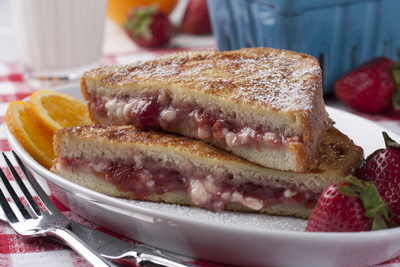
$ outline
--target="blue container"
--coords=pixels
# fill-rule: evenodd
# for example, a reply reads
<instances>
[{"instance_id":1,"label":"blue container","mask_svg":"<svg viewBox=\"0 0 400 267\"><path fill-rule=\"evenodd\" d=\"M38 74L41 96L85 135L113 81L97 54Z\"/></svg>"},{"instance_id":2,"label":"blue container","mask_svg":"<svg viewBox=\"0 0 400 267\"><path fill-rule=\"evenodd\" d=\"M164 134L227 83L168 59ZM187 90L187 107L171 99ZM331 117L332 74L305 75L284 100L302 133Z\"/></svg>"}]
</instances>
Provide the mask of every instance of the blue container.
<instances>
[{"instance_id":1,"label":"blue container","mask_svg":"<svg viewBox=\"0 0 400 267\"><path fill-rule=\"evenodd\" d=\"M234 50L246 47L258 47L262 46L290 50L311 55L319 60L323 73L324 94L333 92L334 83L343 74L374 57L385 56L397 61L397 50L400 46L400 0L208 0L208 6L213 32L217 40L219 50Z\"/></svg>"}]
</instances>

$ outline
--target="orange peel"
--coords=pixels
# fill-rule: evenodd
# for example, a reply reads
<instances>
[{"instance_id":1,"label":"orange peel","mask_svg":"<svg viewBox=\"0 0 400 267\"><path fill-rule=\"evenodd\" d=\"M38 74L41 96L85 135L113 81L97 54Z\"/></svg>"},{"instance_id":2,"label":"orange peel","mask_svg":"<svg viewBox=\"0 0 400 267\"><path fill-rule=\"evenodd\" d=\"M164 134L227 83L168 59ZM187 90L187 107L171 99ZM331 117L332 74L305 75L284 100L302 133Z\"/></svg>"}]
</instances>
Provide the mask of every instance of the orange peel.
<instances>
[{"instance_id":1,"label":"orange peel","mask_svg":"<svg viewBox=\"0 0 400 267\"><path fill-rule=\"evenodd\" d=\"M6 112L4 120L9 130L31 156L41 165L48 169L51 167L52 161L55 157L53 150L53 132L44 128L41 122L36 120L32 114L32 105L21 101L11 102Z\"/></svg>"}]
</instances>

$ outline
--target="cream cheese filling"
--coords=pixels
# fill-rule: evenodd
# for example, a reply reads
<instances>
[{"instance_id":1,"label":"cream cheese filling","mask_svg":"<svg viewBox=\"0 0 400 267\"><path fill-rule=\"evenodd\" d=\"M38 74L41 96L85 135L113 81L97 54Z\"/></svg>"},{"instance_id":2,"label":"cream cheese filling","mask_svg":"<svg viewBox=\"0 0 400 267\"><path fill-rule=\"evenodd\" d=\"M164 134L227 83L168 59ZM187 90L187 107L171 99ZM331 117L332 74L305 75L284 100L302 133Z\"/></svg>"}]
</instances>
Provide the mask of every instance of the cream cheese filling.
<instances>
[{"instance_id":1,"label":"cream cheese filling","mask_svg":"<svg viewBox=\"0 0 400 267\"><path fill-rule=\"evenodd\" d=\"M274 130L266 129L258 129L254 125L250 125L245 122L238 123L234 119L217 115L213 115L203 109L196 107L190 107L186 103L174 104L169 100L160 96L151 98L134 98L122 99L115 97L104 96L101 100L107 111L107 116L118 123L123 123L134 124L140 128L153 127L155 126L167 130L177 124L180 124L180 128L185 128L190 129L196 132L199 139L208 140L212 139L221 146L231 148L241 146L248 146L282 148L294 142L302 142L302 137L299 135L287 136Z\"/></svg>"}]
</instances>

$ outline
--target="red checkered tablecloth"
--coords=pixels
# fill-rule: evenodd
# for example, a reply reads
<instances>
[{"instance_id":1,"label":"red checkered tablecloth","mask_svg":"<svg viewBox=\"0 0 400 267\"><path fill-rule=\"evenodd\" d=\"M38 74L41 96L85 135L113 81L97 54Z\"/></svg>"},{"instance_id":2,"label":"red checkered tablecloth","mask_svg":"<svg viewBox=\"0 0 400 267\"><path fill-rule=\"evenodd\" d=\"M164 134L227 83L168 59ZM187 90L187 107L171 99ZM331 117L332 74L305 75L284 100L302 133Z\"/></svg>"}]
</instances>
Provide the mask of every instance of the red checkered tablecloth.
<instances>
[{"instance_id":1,"label":"red checkered tablecloth","mask_svg":"<svg viewBox=\"0 0 400 267\"><path fill-rule=\"evenodd\" d=\"M66 246L46 238L26 238L19 236L10 228L6 222L0 221L0 266L10 266L17 267L28 266L74 266L78 267L91 266L85 259ZM4 116L8 106L9 102L22 99L30 95L34 90L24 83L22 75L21 65L17 62L0 62L0 149L6 153L11 159L10 146L6 138L5 131ZM173 51L172 50L141 51L122 55L109 56L105 57L104 62L105 65L116 63L127 63L139 60L144 60L152 58L157 55ZM136 242L117 235L86 220L72 212L55 199L52 199L60 209L68 218L112 235L116 236L129 242ZM400 117L394 115L393 117L371 116L367 118L375 121L393 131L400 134ZM327 99L327 104L336 107L349 110L332 97ZM400 257L378 266L381 267L386 266L391 267L400 266ZM191 261L200 266L222 266L222 265L201 261ZM4 161L0 159L0 166L10 178L10 174L6 169Z\"/></svg>"}]
</instances>

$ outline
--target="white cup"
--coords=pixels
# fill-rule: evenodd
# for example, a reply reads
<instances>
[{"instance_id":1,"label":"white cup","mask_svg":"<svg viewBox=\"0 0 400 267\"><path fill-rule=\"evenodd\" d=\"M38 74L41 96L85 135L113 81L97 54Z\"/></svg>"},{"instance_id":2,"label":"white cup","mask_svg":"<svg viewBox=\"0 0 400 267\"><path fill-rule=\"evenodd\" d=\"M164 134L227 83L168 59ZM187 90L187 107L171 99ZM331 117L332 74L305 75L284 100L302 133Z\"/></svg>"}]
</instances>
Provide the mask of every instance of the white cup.
<instances>
[{"instance_id":1,"label":"white cup","mask_svg":"<svg viewBox=\"0 0 400 267\"><path fill-rule=\"evenodd\" d=\"M24 69L24 77L27 83L35 88L47 88L59 85L78 81L84 71L88 71L101 65L103 44L104 26L106 16L107 0L11 0L17 39L21 62Z\"/></svg>"}]
</instances>

